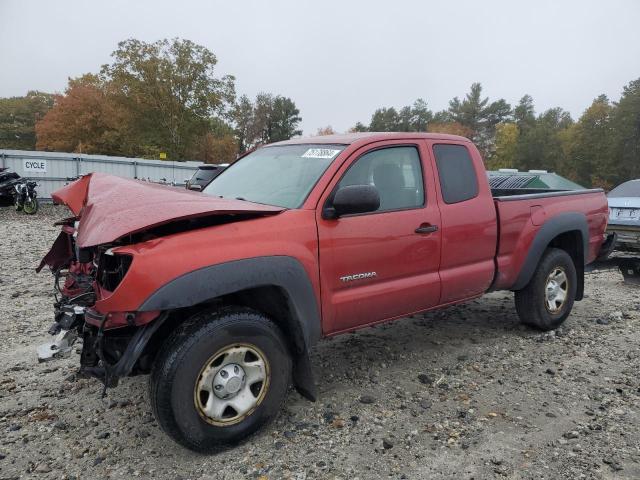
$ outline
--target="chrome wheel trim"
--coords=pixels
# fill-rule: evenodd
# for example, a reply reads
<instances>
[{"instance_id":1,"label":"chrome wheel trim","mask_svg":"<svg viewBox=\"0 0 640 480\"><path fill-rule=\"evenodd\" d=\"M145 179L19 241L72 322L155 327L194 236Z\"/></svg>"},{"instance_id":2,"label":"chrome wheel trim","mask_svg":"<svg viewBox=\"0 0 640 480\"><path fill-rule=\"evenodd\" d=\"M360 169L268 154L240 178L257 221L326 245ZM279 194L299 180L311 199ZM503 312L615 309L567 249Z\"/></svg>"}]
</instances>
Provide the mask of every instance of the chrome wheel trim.
<instances>
[{"instance_id":1,"label":"chrome wheel trim","mask_svg":"<svg viewBox=\"0 0 640 480\"><path fill-rule=\"evenodd\" d=\"M568 296L569 283L567 275L563 267L554 267L546 280L544 290L545 300L545 307L549 313L556 314L562 310Z\"/></svg>"},{"instance_id":2,"label":"chrome wheel trim","mask_svg":"<svg viewBox=\"0 0 640 480\"><path fill-rule=\"evenodd\" d=\"M219 426L225 426L241 422L257 408L263 400L268 389L270 380L270 370L268 361L262 351L255 346L246 344L233 344L218 351L206 361L197 379L194 390L194 400L196 408L203 419L209 423Z\"/></svg>"}]
</instances>

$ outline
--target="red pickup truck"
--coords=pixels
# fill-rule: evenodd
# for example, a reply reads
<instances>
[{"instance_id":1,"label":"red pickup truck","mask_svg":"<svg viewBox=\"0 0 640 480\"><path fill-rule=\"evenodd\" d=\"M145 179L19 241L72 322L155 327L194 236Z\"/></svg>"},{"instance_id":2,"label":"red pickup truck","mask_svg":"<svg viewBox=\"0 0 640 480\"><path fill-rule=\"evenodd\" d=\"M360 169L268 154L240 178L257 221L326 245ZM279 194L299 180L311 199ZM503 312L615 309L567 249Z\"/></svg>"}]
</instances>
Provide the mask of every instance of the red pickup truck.
<instances>
[{"instance_id":1,"label":"red pickup truck","mask_svg":"<svg viewBox=\"0 0 640 480\"><path fill-rule=\"evenodd\" d=\"M210 451L246 437L277 415L291 381L300 393L312 400L317 396L308 351L321 338L476 298L491 290L514 290L517 314L524 323L543 330L554 329L567 318L575 301L583 297L584 267L599 255L608 218L607 200L601 190L553 191L490 190L480 153L470 141L458 136L412 133L368 133L292 140L264 146L235 162L199 194L96 173L82 178L53 194L56 201L68 205L74 216L61 222L62 231L43 261L54 272L59 293L55 310L54 341L38 348L41 360L67 353L76 338L82 338L81 372L98 377L110 388L123 376L150 372L150 400L159 424L177 442L196 451Z\"/></svg>"}]
</instances>

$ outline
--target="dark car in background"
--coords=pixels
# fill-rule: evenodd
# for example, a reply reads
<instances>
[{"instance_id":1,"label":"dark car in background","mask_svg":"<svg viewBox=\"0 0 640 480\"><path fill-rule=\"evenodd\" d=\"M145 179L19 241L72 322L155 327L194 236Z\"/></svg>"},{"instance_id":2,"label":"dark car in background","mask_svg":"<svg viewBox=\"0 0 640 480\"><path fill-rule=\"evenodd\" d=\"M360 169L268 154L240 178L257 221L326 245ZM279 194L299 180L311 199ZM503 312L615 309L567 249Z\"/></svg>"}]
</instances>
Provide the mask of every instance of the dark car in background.
<instances>
[{"instance_id":1,"label":"dark car in background","mask_svg":"<svg viewBox=\"0 0 640 480\"><path fill-rule=\"evenodd\" d=\"M215 178L230 165L228 164L206 164L198 167L198 169L194 174L191 179L188 180L185 187L190 190L201 191Z\"/></svg>"},{"instance_id":2,"label":"dark car in background","mask_svg":"<svg viewBox=\"0 0 640 480\"><path fill-rule=\"evenodd\" d=\"M614 233L617 235L616 250L640 252L640 179L635 179L623 183L612 190L607 194L609 209L609 221L607 231L609 233Z\"/></svg>"}]
</instances>

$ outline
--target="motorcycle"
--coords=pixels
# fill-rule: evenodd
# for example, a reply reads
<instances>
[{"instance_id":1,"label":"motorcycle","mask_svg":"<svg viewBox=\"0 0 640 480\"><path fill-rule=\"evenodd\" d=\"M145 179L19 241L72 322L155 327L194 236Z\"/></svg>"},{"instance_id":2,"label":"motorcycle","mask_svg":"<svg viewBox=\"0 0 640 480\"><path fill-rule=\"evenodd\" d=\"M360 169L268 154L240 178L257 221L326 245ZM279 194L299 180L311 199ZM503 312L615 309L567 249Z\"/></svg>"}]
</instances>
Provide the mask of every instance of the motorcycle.
<instances>
[{"instance_id":1,"label":"motorcycle","mask_svg":"<svg viewBox=\"0 0 640 480\"><path fill-rule=\"evenodd\" d=\"M20 176L14 172L8 171L8 168L0 168L0 205L7 205L12 204L16 201L14 200L15 194L15 186L19 183L21 183Z\"/></svg>"},{"instance_id":2,"label":"motorcycle","mask_svg":"<svg viewBox=\"0 0 640 480\"><path fill-rule=\"evenodd\" d=\"M37 212L39 205L35 188L38 184L34 181L27 181L16 185L15 186L16 193L15 200L15 206L17 211L23 211L27 214L34 214Z\"/></svg>"}]
</instances>

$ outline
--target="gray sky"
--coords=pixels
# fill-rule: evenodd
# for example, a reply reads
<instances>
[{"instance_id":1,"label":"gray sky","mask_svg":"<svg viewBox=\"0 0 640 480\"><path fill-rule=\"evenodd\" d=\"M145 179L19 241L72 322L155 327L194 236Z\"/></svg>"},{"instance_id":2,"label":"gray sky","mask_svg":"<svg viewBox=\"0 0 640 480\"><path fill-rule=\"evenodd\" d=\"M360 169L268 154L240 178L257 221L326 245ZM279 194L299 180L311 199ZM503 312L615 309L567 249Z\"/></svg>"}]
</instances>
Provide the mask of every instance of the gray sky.
<instances>
[{"instance_id":1,"label":"gray sky","mask_svg":"<svg viewBox=\"0 0 640 480\"><path fill-rule=\"evenodd\" d=\"M187 38L205 46L217 54L220 74L235 74L237 92L253 96L261 90L291 97L300 108L305 134L313 134L319 126L331 125L340 132L360 121L366 123L377 106L404 106L422 96L434 111L446 108L451 97L465 95L473 81L482 82L485 94L494 99L502 97L513 104L525 93L532 95L538 112L558 105L570 111L575 118L602 92L617 101L623 86L640 75L640 0L507 1L477 0L408 1L398 0L376 1L223 1L99 0L57 1L0 0L0 96L24 95L30 89L62 92L69 77L98 71L120 40L132 37L147 41L175 37Z\"/></svg>"}]
</instances>

